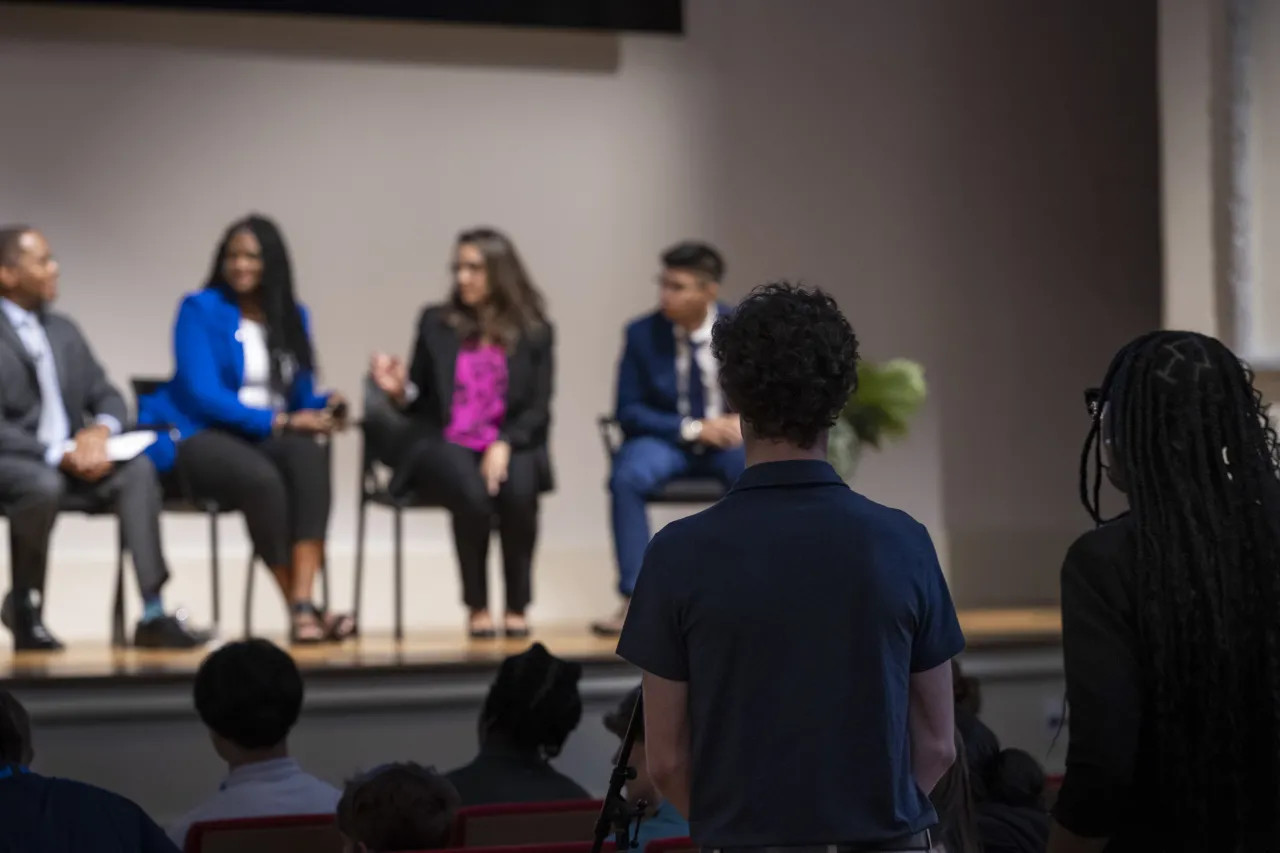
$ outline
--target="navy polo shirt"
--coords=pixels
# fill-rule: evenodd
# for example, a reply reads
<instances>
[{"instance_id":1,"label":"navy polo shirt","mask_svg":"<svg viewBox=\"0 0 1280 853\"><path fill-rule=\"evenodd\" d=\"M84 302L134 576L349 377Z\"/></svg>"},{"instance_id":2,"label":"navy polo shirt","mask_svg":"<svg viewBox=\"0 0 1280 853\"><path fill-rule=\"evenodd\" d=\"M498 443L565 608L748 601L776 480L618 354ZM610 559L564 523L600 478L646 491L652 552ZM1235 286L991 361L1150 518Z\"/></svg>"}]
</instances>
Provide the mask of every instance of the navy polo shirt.
<instances>
[{"instance_id":1,"label":"navy polo shirt","mask_svg":"<svg viewBox=\"0 0 1280 853\"><path fill-rule=\"evenodd\" d=\"M718 847L878 842L914 833L937 823L930 801L912 777L908 728L908 676L947 663L965 644L928 530L905 513L879 505L851 490L828 463L818 461L784 461L749 467L726 497L711 508L663 528L650 543L617 651L625 660L658 677L688 683L692 762L691 838L702 847Z\"/></svg>"}]
</instances>

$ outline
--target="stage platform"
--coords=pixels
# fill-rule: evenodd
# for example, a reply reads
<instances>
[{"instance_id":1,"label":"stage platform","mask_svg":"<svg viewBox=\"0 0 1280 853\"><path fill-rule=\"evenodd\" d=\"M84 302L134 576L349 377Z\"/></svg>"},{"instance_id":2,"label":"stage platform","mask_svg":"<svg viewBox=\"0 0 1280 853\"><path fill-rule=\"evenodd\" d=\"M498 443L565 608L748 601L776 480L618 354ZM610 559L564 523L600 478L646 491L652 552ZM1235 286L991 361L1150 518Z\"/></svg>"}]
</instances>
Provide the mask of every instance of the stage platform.
<instances>
[{"instance_id":1,"label":"stage platform","mask_svg":"<svg viewBox=\"0 0 1280 853\"><path fill-rule=\"evenodd\" d=\"M530 639L472 641L461 630L411 634L398 644L389 636L362 637L339 645L296 646L289 650L311 681L334 676L365 676L424 674L459 675L493 672L504 657L523 650L538 640L554 653L596 670L627 668L615 655L616 640L594 637L584 624L562 624L539 627ZM86 685L95 682L169 684L188 681L209 649L186 652L114 649L105 644L78 643L59 653L12 653L0 658L0 680L14 687L32 688L53 683ZM1061 615L1055 607L961 611L960 620L971 650L1054 646L1060 641Z\"/></svg>"}]
</instances>

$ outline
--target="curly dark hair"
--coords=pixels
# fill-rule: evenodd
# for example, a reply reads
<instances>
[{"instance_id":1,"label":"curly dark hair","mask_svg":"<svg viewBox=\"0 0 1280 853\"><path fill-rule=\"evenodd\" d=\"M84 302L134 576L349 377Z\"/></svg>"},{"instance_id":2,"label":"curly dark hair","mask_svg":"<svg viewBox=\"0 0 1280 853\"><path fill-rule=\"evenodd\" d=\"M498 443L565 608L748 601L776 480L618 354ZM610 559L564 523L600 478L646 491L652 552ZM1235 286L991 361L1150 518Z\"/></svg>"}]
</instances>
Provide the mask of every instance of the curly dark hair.
<instances>
[{"instance_id":1,"label":"curly dark hair","mask_svg":"<svg viewBox=\"0 0 1280 853\"><path fill-rule=\"evenodd\" d=\"M382 766L347 782L336 811L338 829L348 838L363 845L371 853L389 853L393 851L442 849L449 846L455 816L461 805L461 798L451 782L434 770L411 763L397 763Z\"/></svg>"},{"instance_id":2,"label":"curly dark hair","mask_svg":"<svg viewBox=\"0 0 1280 853\"><path fill-rule=\"evenodd\" d=\"M244 749L257 750L272 748L284 741L300 716L304 695L303 679L295 663L288 653L264 639L250 639L226 644L206 657L197 672L193 687L194 702L198 715L209 729Z\"/></svg>"},{"instance_id":3,"label":"curly dark hair","mask_svg":"<svg viewBox=\"0 0 1280 853\"><path fill-rule=\"evenodd\" d=\"M1179 835L1195 841L1197 850L1234 850L1241 833L1271 828L1280 785L1280 503L1276 437L1249 368L1220 341L1197 333L1162 331L1140 337L1118 352L1093 400L1093 424L1082 455L1081 497L1091 516L1101 525L1098 496L1103 466L1100 445L1111 446L1111 477L1127 494L1135 547L1136 629L1143 647L1144 690L1150 712L1155 794Z\"/></svg>"},{"instance_id":4,"label":"curly dark hair","mask_svg":"<svg viewBox=\"0 0 1280 853\"><path fill-rule=\"evenodd\" d=\"M735 310L715 323L711 348L720 365L719 380L727 401L758 439L784 441L804 449L812 448L837 419L857 384L858 340L834 299L822 291L782 281L757 287Z\"/></svg>"}]
</instances>

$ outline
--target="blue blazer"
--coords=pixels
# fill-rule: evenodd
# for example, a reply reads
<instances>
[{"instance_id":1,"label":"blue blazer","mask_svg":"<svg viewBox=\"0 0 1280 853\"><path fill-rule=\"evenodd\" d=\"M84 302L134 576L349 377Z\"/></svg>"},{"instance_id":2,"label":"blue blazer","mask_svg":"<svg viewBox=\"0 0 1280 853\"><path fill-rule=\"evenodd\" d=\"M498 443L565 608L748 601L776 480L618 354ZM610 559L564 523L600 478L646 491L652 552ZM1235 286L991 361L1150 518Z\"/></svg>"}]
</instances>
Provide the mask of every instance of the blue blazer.
<instances>
[{"instance_id":1,"label":"blue blazer","mask_svg":"<svg viewBox=\"0 0 1280 853\"><path fill-rule=\"evenodd\" d=\"M242 313L230 294L222 288L211 287L186 295L180 304L173 333L175 369L174 376L154 393L139 399L138 423L168 425L171 429L146 451L159 471L170 471L176 459L177 442L210 427L219 427L256 440L270 436L275 415L271 410L248 407L239 401L238 393L243 384L244 354L238 334ZM317 393L313 373L299 370L294 376L287 396L289 410L324 408L328 395ZM299 305L305 330L310 334L307 311Z\"/></svg>"},{"instance_id":2,"label":"blue blazer","mask_svg":"<svg viewBox=\"0 0 1280 853\"><path fill-rule=\"evenodd\" d=\"M627 437L654 436L675 444L681 443L680 428L683 419L678 407L679 393L676 369L676 342L674 325L658 311L631 322L626 328L624 349L619 366L616 393L615 417ZM719 304L717 310L722 317L733 309L725 304Z\"/></svg>"}]
</instances>

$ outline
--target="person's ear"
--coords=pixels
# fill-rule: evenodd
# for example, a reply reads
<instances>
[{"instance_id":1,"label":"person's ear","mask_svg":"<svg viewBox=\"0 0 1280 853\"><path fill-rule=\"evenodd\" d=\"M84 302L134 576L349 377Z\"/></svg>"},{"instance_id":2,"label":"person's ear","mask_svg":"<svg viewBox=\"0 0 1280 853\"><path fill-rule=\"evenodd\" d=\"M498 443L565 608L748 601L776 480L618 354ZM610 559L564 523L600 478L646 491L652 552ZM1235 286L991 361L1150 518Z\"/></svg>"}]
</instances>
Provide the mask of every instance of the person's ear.
<instances>
[{"instance_id":1,"label":"person's ear","mask_svg":"<svg viewBox=\"0 0 1280 853\"><path fill-rule=\"evenodd\" d=\"M7 264L0 264L0 289L7 290L12 289L16 283L16 270L11 266Z\"/></svg>"}]
</instances>

